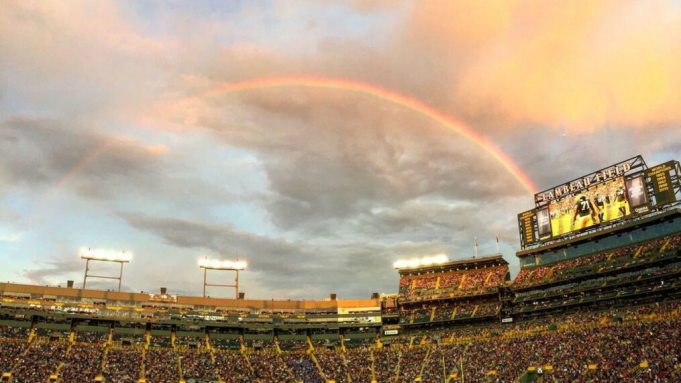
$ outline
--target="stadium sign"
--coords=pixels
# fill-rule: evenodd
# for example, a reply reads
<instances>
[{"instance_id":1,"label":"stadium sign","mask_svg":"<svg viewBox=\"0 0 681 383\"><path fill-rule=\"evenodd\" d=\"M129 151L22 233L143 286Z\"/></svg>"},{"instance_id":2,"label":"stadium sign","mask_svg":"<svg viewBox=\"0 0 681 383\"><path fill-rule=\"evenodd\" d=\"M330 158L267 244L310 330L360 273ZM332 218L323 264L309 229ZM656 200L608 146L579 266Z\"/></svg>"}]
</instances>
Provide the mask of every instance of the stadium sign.
<instances>
[{"instance_id":1,"label":"stadium sign","mask_svg":"<svg viewBox=\"0 0 681 383\"><path fill-rule=\"evenodd\" d=\"M574 180L544 191L535 195L535 202L537 203L553 201L572 194L578 193L594 185L623 176L629 172L639 164L642 160L642 156L637 156L625 161L589 174Z\"/></svg>"}]
</instances>

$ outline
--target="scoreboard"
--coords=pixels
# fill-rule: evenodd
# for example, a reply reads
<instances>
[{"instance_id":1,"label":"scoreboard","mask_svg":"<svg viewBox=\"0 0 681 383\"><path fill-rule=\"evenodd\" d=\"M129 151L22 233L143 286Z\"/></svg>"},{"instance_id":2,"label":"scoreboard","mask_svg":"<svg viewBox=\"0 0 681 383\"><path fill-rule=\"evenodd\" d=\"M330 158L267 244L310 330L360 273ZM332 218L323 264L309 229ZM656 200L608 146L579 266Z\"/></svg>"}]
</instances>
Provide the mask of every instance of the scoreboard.
<instances>
[{"instance_id":1,"label":"scoreboard","mask_svg":"<svg viewBox=\"0 0 681 383\"><path fill-rule=\"evenodd\" d=\"M519 226L520 230L521 242L528 244L535 244L538 240L537 236L535 233L535 210L529 210L518 215Z\"/></svg>"},{"instance_id":2,"label":"scoreboard","mask_svg":"<svg viewBox=\"0 0 681 383\"><path fill-rule=\"evenodd\" d=\"M632 217L653 213L677 204L681 199L681 167L678 161L670 161L648 168L643 158L639 155L534 195L536 208L518 214L519 233L522 248L555 239L559 240L577 233L587 232L596 227L610 226L612 222L626 220Z\"/></svg>"},{"instance_id":3,"label":"scoreboard","mask_svg":"<svg viewBox=\"0 0 681 383\"><path fill-rule=\"evenodd\" d=\"M653 192L657 205L660 206L672 204L677 201L675 191L672 174L676 169L677 161L670 161L645 170L645 175L652 186Z\"/></svg>"}]
</instances>

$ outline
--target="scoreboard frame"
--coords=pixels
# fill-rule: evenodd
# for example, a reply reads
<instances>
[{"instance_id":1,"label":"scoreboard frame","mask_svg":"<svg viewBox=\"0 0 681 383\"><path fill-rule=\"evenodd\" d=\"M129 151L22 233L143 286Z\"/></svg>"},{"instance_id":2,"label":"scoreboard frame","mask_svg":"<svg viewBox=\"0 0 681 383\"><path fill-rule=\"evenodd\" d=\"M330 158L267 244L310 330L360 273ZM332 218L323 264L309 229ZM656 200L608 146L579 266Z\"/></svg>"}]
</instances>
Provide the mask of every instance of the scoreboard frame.
<instances>
[{"instance_id":1,"label":"scoreboard frame","mask_svg":"<svg viewBox=\"0 0 681 383\"><path fill-rule=\"evenodd\" d=\"M619 222L635 218L641 215L663 210L681 203L681 166L677 160L671 160L649 168L641 155L636 156L578 178L534 195L535 208L518 214L519 235L522 249L538 246L548 241L564 239L585 232L591 232L598 228L609 227ZM618 179L624 181L625 186L625 198L630 209L628 214L602 222L595 223L585 229L573 229L556 235L552 233L551 219L548 206L556 202L585 192L591 188Z\"/></svg>"}]
</instances>

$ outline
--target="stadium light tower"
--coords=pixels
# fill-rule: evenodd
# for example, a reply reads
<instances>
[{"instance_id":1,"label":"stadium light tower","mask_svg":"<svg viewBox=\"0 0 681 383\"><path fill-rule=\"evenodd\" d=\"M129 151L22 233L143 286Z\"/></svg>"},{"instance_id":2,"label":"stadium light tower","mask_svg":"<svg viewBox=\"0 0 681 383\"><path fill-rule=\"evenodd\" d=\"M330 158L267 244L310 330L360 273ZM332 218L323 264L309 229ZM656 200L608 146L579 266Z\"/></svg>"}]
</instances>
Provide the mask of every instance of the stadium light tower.
<instances>
[{"instance_id":1,"label":"stadium light tower","mask_svg":"<svg viewBox=\"0 0 681 383\"><path fill-rule=\"evenodd\" d=\"M235 288L236 293L235 295L237 300L239 297L239 287L238 289L239 271L245 270L247 266L247 262L238 260L234 261L224 260L224 261L205 258L206 259L199 260L199 267L204 268L203 297L206 297L206 286ZM236 274L235 283L234 285L212 284L207 284L207 270L213 270L234 271Z\"/></svg>"},{"instance_id":2,"label":"stadium light tower","mask_svg":"<svg viewBox=\"0 0 681 383\"><path fill-rule=\"evenodd\" d=\"M132 253L124 251L98 250L91 250L93 249L83 247L79 251L80 258L86 260L85 275L82 289L86 289L86 282L88 277L92 278L113 279L118 280L118 290L120 293L123 274L123 265L130 262L132 258ZM89 265L90 261L111 262L120 263L120 273L118 277L112 276L89 275Z\"/></svg>"}]
</instances>

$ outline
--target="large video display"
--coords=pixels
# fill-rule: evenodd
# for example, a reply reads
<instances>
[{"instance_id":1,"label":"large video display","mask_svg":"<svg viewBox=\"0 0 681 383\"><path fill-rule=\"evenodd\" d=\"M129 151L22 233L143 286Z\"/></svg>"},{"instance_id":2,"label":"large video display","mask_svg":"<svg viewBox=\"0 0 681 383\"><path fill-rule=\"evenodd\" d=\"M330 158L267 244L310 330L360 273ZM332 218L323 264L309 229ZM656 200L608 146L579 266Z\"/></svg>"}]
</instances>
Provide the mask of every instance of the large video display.
<instances>
[{"instance_id":1,"label":"large video display","mask_svg":"<svg viewBox=\"0 0 681 383\"><path fill-rule=\"evenodd\" d=\"M678 196L681 189L681 167L678 161L670 161L647 169L644 159L639 155L535 194L535 209L519 214L519 227L522 247L539 242L559 240L567 234L579 232L589 228L637 215L651 213L678 204L681 200Z\"/></svg>"},{"instance_id":2,"label":"large video display","mask_svg":"<svg viewBox=\"0 0 681 383\"><path fill-rule=\"evenodd\" d=\"M585 229L594 225L625 217L631 213L623 176L619 177L591 187L583 191L549 204L549 211L551 223L552 236L556 237L577 230Z\"/></svg>"}]
</instances>

